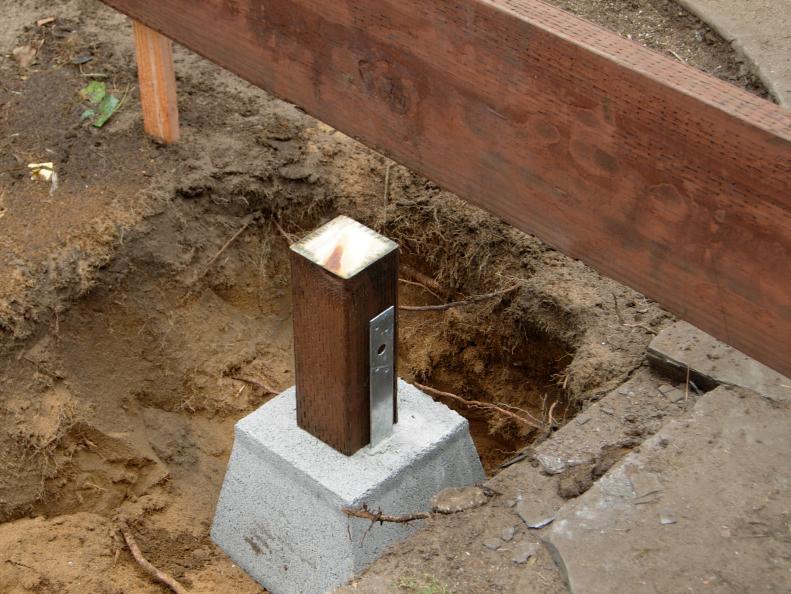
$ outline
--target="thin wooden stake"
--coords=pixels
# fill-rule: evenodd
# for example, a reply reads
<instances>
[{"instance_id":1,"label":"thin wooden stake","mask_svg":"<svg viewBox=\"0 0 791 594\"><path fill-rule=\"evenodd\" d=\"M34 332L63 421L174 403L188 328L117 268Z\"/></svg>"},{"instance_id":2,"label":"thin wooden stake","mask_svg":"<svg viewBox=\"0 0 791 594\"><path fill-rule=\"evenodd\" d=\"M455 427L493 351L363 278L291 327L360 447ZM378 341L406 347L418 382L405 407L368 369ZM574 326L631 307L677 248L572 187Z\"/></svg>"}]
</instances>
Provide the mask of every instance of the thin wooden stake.
<instances>
[{"instance_id":1,"label":"thin wooden stake","mask_svg":"<svg viewBox=\"0 0 791 594\"><path fill-rule=\"evenodd\" d=\"M173 64L172 42L166 37L137 21L133 21L141 100L145 132L167 144L175 142L180 138L175 76Z\"/></svg>"}]
</instances>

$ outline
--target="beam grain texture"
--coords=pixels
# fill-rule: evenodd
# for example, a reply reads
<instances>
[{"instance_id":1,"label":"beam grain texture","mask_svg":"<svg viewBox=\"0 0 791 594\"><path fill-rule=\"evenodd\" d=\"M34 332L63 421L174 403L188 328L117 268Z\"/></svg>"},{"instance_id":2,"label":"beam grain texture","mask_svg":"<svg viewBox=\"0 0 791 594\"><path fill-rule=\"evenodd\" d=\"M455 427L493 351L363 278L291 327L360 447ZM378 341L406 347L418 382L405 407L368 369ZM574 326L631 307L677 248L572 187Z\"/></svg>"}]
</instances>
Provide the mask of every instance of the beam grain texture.
<instances>
[{"instance_id":1,"label":"beam grain texture","mask_svg":"<svg viewBox=\"0 0 791 594\"><path fill-rule=\"evenodd\" d=\"M205 0L103 0L110 5L416 171L508 222L654 299L675 314L780 371L791 376L791 112L660 55L537 0Z\"/></svg>"}]
</instances>

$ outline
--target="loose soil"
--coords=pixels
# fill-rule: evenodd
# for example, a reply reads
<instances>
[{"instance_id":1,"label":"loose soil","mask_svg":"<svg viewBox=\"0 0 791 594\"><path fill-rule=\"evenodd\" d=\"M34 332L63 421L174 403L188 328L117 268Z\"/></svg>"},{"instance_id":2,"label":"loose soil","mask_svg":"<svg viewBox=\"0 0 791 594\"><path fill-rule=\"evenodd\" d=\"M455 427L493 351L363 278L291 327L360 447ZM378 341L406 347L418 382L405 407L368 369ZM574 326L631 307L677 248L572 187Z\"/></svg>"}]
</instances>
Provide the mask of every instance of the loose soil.
<instances>
[{"instance_id":1,"label":"loose soil","mask_svg":"<svg viewBox=\"0 0 791 594\"><path fill-rule=\"evenodd\" d=\"M436 304L519 284L519 290L473 305L436 312L402 312L399 370L402 377L468 398L523 409L546 425L542 431L464 406L486 469L492 475L503 461L562 426L582 406L619 385L641 365L647 340L672 318L652 302L470 206L426 180L180 48L176 52L183 139L176 147L160 147L142 134L129 23L94 0L68 0L58 3L1 0L0 119L0 402L0 559L0 592L161 592L133 562L117 531L117 521L127 520L149 560L198 592L261 591L210 542L208 531L232 442L234 422L273 396L263 385L279 390L294 384L287 244L337 214L347 214L399 241L403 251L401 303ZM722 40L670 1L561 1L557 3L759 93L764 93ZM79 92L93 73L100 73L125 105L102 130L80 122ZM26 163L54 161L60 186L51 196L48 184L29 180ZM39 47L35 63L24 69L9 54L14 47ZM36 28L36 19L56 15L55 23ZM237 240L221 249L243 227Z\"/></svg>"}]
</instances>

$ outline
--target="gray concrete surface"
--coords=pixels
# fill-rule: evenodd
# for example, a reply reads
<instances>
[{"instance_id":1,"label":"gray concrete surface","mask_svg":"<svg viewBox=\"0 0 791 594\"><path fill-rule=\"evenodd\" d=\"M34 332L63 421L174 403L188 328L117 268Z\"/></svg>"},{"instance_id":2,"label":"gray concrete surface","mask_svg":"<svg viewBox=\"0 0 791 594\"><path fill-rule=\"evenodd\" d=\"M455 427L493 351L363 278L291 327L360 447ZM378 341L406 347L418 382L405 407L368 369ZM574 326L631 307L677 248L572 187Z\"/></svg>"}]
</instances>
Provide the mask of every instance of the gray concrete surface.
<instances>
[{"instance_id":1,"label":"gray concrete surface","mask_svg":"<svg viewBox=\"0 0 791 594\"><path fill-rule=\"evenodd\" d=\"M769 399L780 401L791 399L791 379L784 376L684 321L679 321L665 329L651 342L647 350L647 359L658 371L675 379L680 382L685 382L688 368L691 381L702 389L708 390L722 384L744 387L755 391Z\"/></svg>"},{"instance_id":2,"label":"gray concrete surface","mask_svg":"<svg viewBox=\"0 0 791 594\"><path fill-rule=\"evenodd\" d=\"M399 421L392 436L373 448L365 448L348 458L296 426L295 389L287 390L237 423L234 445L211 532L212 539L250 575L274 594L319 594L341 585L377 558L385 548L416 530L419 524L374 524L359 518L348 518L342 511L343 507L357 508L364 504L371 510L395 515L429 510L431 497L445 487L469 485L484 480L484 473L472 441L466 419L407 384L399 380Z\"/></svg>"},{"instance_id":3,"label":"gray concrete surface","mask_svg":"<svg viewBox=\"0 0 791 594\"><path fill-rule=\"evenodd\" d=\"M675 0L680 4L706 22L731 44L737 51L741 52L770 92L782 106L791 107L791 0Z\"/></svg>"},{"instance_id":4,"label":"gray concrete surface","mask_svg":"<svg viewBox=\"0 0 791 594\"><path fill-rule=\"evenodd\" d=\"M746 389L722 386L700 398L690 418L671 421L637 450L629 454L583 495L563 506L544 540L566 577L572 593L712 592L785 592L791 582L791 514L788 491L791 486L791 458L787 455L788 429L791 424L791 412L787 403L778 403Z\"/></svg>"}]
</instances>

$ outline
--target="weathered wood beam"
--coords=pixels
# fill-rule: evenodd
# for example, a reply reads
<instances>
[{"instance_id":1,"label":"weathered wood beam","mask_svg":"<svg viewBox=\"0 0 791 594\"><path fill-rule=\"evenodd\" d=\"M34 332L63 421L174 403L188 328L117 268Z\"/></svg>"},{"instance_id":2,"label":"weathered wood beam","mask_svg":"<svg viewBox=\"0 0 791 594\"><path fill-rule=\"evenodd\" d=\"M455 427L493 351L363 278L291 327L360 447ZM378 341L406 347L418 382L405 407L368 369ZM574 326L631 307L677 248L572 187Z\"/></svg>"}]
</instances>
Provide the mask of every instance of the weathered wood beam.
<instances>
[{"instance_id":1,"label":"weathered wood beam","mask_svg":"<svg viewBox=\"0 0 791 594\"><path fill-rule=\"evenodd\" d=\"M136 21L133 24L141 101L144 120L144 128L147 133L167 144L176 142L180 136L177 104L176 83L173 63L172 44L171 40L141 23Z\"/></svg>"},{"instance_id":2,"label":"weathered wood beam","mask_svg":"<svg viewBox=\"0 0 791 594\"><path fill-rule=\"evenodd\" d=\"M784 373L791 372L791 113L537 0L205 0L103 0L109 4L268 91L303 107L307 112L388 155L515 226L649 296L679 316Z\"/></svg>"}]
</instances>

